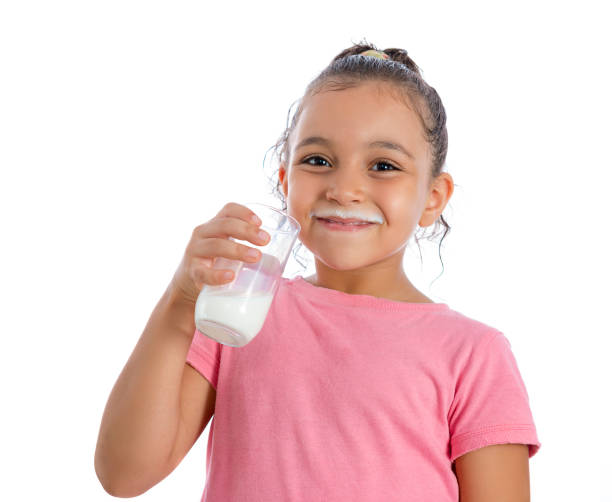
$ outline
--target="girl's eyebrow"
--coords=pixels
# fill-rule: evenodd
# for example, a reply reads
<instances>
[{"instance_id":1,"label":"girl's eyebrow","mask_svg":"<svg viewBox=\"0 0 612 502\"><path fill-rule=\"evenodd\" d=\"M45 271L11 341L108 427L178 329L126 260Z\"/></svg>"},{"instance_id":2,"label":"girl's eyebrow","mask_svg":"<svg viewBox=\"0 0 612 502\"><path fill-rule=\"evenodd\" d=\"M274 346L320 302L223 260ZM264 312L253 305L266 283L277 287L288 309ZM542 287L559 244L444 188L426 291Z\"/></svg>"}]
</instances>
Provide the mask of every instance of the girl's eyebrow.
<instances>
[{"instance_id":1,"label":"girl's eyebrow","mask_svg":"<svg viewBox=\"0 0 612 502\"><path fill-rule=\"evenodd\" d=\"M414 160L415 158L413 154L406 149L400 144L385 140L379 140L371 142L367 146L370 148L383 148L398 151L410 158ZM320 144L329 147L333 144L331 141L325 138L318 136L311 136L304 139L297 144L296 150L312 144Z\"/></svg>"}]
</instances>

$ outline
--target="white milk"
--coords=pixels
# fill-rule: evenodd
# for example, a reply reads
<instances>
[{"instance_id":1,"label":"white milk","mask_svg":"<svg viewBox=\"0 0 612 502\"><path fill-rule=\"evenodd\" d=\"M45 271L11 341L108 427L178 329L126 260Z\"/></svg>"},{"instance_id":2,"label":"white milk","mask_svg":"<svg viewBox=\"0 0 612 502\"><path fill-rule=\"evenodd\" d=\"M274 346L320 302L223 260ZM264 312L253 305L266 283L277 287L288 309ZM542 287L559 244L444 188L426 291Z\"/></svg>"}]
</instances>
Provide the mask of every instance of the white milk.
<instances>
[{"instance_id":1,"label":"white milk","mask_svg":"<svg viewBox=\"0 0 612 502\"><path fill-rule=\"evenodd\" d=\"M194 317L198 330L218 342L234 347L241 347L249 343L262 328L275 293L278 287L282 271L281 264L276 256L263 252L259 261L255 263L240 262L218 257L215 261L215 266L235 270L235 278L232 282L222 285L204 287L197 299Z\"/></svg>"},{"instance_id":2,"label":"white milk","mask_svg":"<svg viewBox=\"0 0 612 502\"><path fill-rule=\"evenodd\" d=\"M225 290L203 295L202 299L196 303L195 319L197 329L201 332L221 343L235 347L240 347L250 342L263 326L270 306L274 296L274 289L265 293L240 293L234 290ZM244 340L239 340L222 327L222 325L238 333Z\"/></svg>"}]
</instances>

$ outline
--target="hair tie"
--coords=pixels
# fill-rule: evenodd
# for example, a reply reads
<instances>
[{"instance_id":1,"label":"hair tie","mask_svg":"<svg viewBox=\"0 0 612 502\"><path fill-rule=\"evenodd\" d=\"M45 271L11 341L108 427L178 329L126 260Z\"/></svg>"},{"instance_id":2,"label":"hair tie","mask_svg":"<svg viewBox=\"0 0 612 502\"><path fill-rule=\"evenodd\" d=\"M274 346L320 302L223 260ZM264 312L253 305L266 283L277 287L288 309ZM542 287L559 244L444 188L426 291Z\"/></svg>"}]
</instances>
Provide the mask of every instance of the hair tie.
<instances>
[{"instance_id":1,"label":"hair tie","mask_svg":"<svg viewBox=\"0 0 612 502\"><path fill-rule=\"evenodd\" d=\"M360 55L378 58L387 60L390 59L388 55L384 52L372 49L360 53Z\"/></svg>"}]
</instances>

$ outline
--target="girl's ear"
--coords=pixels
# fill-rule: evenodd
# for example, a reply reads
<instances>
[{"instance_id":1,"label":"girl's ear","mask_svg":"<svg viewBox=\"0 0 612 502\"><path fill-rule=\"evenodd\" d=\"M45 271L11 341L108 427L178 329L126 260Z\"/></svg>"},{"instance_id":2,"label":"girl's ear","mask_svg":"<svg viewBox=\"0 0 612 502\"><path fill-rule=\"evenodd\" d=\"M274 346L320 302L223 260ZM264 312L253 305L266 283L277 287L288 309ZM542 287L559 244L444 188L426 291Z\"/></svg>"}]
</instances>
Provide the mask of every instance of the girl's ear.
<instances>
[{"instance_id":1,"label":"girl's ear","mask_svg":"<svg viewBox=\"0 0 612 502\"><path fill-rule=\"evenodd\" d=\"M419 221L420 227L427 227L433 224L438 217L442 213L453 193L454 189L454 184L452 176L448 173L444 172L439 175L433 182L430 189L425 207Z\"/></svg>"},{"instance_id":2,"label":"girl's ear","mask_svg":"<svg viewBox=\"0 0 612 502\"><path fill-rule=\"evenodd\" d=\"M279 168L279 173L278 171L279 179L284 196L287 197L288 189L288 185L287 174L285 166L285 164L281 164Z\"/></svg>"}]
</instances>

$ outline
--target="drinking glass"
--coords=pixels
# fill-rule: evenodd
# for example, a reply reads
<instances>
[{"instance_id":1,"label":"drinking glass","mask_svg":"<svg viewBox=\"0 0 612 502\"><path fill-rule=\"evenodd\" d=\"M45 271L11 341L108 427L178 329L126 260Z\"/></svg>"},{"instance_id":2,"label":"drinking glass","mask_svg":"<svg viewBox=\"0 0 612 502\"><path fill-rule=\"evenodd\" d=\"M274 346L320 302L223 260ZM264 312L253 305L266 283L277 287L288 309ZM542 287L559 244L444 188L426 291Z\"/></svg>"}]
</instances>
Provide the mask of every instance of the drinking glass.
<instances>
[{"instance_id":1,"label":"drinking glass","mask_svg":"<svg viewBox=\"0 0 612 502\"><path fill-rule=\"evenodd\" d=\"M282 273L288 260L289 255L301 228L297 220L285 213L268 205L257 203L243 204L256 213L262 222L261 228L271 236L267 245L260 246L261 258L255 263L246 262L219 257L214 258L212 269L230 269L234 271L234 278L231 282L219 285L204 285L197 299L195 309L195 324L199 332L219 343L233 347L242 347L249 343L261 330L273 299L278 289ZM253 247L252 243L229 237L230 239Z\"/></svg>"}]
</instances>

